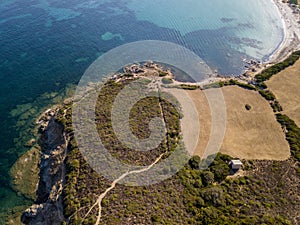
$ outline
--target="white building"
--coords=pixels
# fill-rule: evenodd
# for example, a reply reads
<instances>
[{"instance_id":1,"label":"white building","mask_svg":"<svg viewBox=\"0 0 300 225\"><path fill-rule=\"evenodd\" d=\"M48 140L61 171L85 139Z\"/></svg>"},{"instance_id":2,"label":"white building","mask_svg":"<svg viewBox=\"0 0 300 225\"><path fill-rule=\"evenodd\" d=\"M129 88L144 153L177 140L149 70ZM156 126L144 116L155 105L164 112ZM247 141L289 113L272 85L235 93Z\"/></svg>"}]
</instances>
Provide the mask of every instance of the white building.
<instances>
[{"instance_id":1,"label":"white building","mask_svg":"<svg viewBox=\"0 0 300 225\"><path fill-rule=\"evenodd\" d=\"M242 167L243 163L239 160L231 160L229 163L229 164L231 168L231 169L236 170L238 170Z\"/></svg>"}]
</instances>

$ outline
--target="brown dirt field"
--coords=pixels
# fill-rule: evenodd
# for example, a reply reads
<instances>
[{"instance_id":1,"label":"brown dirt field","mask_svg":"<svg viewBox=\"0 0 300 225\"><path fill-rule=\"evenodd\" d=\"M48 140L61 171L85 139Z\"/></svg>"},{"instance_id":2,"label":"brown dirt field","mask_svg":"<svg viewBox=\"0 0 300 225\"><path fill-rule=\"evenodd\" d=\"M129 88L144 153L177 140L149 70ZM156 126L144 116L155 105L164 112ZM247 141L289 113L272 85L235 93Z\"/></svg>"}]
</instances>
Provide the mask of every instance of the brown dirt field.
<instances>
[{"instance_id":1,"label":"brown dirt field","mask_svg":"<svg viewBox=\"0 0 300 225\"><path fill-rule=\"evenodd\" d=\"M264 100L257 92L246 90L236 86L230 86L222 88L226 106L226 131L223 143L220 151L231 156L243 159L276 160L287 160L290 156L290 150L283 131L281 127L277 122L273 112L267 101ZM210 91L210 92L215 90L213 89L202 91L188 91L189 96L193 99L199 112L199 122L202 125L198 145L195 152L195 155L203 156L203 153L207 143L209 136L211 121L210 111L204 93ZM246 110L245 106L247 103L253 107L250 111ZM202 126L206 128L205 130L202 130ZM206 144L202 143L206 140Z\"/></svg>"},{"instance_id":2,"label":"brown dirt field","mask_svg":"<svg viewBox=\"0 0 300 225\"><path fill-rule=\"evenodd\" d=\"M268 81L266 83L269 88L275 95L279 102L283 108L283 113L285 114L295 121L295 122L300 128L300 59L294 65L281 72L274 76Z\"/></svg>"},{"instance_id":3,"label":"brown dirt field","mask_svg":"<svg viewBox=\"0 0 300 225\"><path fill-rule=\"evenodd\" d=\"M194 155L198 155L201 157L203 156L209 140L211 129L211 120L212 120L208 103L204 93L201 90L197 89L199 90L187 91L187 92L189 96L194 102L195 106L198 111L199 125L200 126L199 133L198 143L196 148L194 152ZM185 131L183 130L183 132L187 132Z\"/></svg>"}]
</instances>

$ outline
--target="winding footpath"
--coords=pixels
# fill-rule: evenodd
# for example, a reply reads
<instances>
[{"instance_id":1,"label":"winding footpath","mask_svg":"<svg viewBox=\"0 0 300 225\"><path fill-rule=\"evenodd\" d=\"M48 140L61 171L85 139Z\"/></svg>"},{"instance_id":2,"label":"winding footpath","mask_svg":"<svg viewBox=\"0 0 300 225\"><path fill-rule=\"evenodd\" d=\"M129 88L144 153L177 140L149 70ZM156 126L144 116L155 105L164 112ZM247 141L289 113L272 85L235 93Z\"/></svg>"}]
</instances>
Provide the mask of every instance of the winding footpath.
<instances>
[{"instance_id":1,"label":"winding footpath","mask_svg":"<svg viewBox=\"0 0 300 225\"><path fill-rule=\"evenodd\" d=\"M102 211L102 204L101 206L102 201L111 190L115 188L116 184L122 180L129 175L133 174L137 174L145 172L151 169L154 165L160 161L165 153L163 153L150 165L142 169L138 170L129 171L125 173L111 183L111 186L108 188L101 194L100 195L95 203L89 210L84 217L83 220L90 214L94 207L95 208L98 204L98 214L97 219L95 225L99 225L100 223Z\"/></svg>"}]
</instances>

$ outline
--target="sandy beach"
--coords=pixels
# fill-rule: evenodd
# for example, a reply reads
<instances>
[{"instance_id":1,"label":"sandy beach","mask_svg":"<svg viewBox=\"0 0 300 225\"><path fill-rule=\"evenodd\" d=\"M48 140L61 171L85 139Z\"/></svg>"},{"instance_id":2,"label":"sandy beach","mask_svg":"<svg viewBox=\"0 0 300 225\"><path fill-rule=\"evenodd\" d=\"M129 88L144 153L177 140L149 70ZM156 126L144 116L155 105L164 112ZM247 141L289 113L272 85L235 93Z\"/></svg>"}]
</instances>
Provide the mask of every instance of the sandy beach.
<instances>
[{"instance_id":1,"label":"sandy beach","mask_svg":"<svg viewBox=\"0 0 300 225\"><path fill-rule=\"evenodd\" d=\"M284 30L285 36L283 41L275 53L270 56L269 62L272 63L277 63L283 60L294 51L300 49L300 24L297 22L300 21L300 11L296 12L297 8L296 7L292 7L287 3L282 2L282 0L272 0L275 5L277 6L278 10L281 15L281 18L284 26Z\"/></svg>"}]
</instances>

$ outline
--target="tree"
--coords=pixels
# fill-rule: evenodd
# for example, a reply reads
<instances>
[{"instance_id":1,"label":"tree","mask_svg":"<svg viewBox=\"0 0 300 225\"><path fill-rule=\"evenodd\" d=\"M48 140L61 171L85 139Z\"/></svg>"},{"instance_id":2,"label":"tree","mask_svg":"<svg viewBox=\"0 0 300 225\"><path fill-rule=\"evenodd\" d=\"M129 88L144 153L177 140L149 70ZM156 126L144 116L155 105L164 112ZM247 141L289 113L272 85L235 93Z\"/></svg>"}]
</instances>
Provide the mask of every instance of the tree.
<instances>
[{"instance_id":1,"label":"tree","mask_svg":"<svg viewBox=\"0 0 300 225\"><path fill-rule=\"evenodd\" d=\"M193 157L189 160L189 164L192 169L199 169L199 167L201 160L199 156L195 156Z\"/></svg>"}]
</instances>

